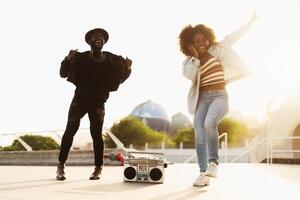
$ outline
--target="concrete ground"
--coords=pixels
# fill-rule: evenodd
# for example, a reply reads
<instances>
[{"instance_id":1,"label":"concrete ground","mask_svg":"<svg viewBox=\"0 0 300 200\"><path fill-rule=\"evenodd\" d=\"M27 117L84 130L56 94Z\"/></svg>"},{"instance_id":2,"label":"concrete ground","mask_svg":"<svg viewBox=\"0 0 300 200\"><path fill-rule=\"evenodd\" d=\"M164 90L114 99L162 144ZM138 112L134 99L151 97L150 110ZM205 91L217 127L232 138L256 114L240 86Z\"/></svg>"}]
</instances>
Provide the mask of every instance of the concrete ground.
<instances>
[{"instance_id":1,"label":"concrete ground","mask_svg":"<svg viewBox=\"0 0 300 200\"><path fill-rule=\"evenodd\" d=\"M60 182L55 180L55 174L56 168L52 166L0 166L0 200L34 200L38 199L49 200L91 200L95 199L116 200L138 199L157 200L180 200L201 199L224 200L228 199L233 200L255 200L259 199L286 200L300 200L300 165L282 165L276 164L272 165L262 164L221 164L219 168L219 174L218 178L212 179L210 186L199 188L193 187L192 183L198 172L196 164L174 164L165 169L165 182L162 184L138 183L123 182L123 167L117 166L108 166L103 169L103 175L101 180L93 181L87 180L94 167L78 167L72 166L66 168L67 180Z\"/></svg>"}]
</instances>

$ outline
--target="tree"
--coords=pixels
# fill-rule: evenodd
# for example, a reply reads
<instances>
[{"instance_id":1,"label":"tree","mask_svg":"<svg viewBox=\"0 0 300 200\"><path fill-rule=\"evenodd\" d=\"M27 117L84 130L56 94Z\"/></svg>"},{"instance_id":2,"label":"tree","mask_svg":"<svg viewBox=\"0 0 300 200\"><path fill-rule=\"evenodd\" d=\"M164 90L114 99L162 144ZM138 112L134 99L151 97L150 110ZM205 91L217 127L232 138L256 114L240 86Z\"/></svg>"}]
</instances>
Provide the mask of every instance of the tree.
<instances>
[{"instance_id":1,"label":"tree","mask_svg":"<svg viewBox=\"0 0 300 200\"><path fill-rule=\"evenodd\" d=\"M188 148L194 148L195 146L195 142L194 129L192 128L184 128L177 130L177 131L174 136L173 139L176 143L178 146L181 142L183 143L183 147Z\"/></svg>"},{"instance_id":2,"label":"tree","mask_svg":"<svg viewBox=\"0 0 300 200\"><path fill-rule=\"evenodd\" d=\"M243 146L246 138L247 139L250 135L249 134L249 130L245 122L241 121L231 117L225 117L221 122L219 125L218 130L219 130L219 134L226 132L228 133L228 142L230 146Z\"/></svg>"},{"instance_id":3,"label":"tree","mask_svg":"<svg viewBox=\"0 0 300 200\"><path fill-rule=\"evenodd\" d=\"M218 130L219 134L226 132L228 133L228 140L229 146L240 146L244 145L245 139L246 139L252 136L245 122L240 121L231 117L225 117L220 123L218 127ZM194 129L190 128L183 128L178 130L175 134L173 138L173 139L178 146L180 142L183 142L184 147L194 148L195 144L194 138L195 138L194 134Z\"/></svg>"},{"instance_id":4,"label":"tree","mask_svg":"<svg viewBox=\"0 0 300 200\"><path fill-rule=\"evenodd\" d=\"M19 137L24 140L32 149L33 150L54 150L59 149L59 145L50 137L46 137L38 135L25 135ZM6 147L3 147L3 151L24 151L26 150L16 138L11 145Z\"/></svg>"},{"instance_id":5,"label":"tree","mask_svg":"<svg viewBox=\"0 0 300 200\"><path fill-rule=\"evenodd\" d=\"M120 121L121 122L116 123L112 126L110 130L124 145L128 147L131 144L135 146L140 147L144 146L146 142L153 146L158 146L160 145L162 141L164 141L166 146L169 147L174 147L175 143L171 140L167 134L163 132L159 132L152 129L137 118L135 117L129 116L124 118ZM110 146L112 145L110 140L108 140L106 145Z\"/></svg>"}]
</instances>

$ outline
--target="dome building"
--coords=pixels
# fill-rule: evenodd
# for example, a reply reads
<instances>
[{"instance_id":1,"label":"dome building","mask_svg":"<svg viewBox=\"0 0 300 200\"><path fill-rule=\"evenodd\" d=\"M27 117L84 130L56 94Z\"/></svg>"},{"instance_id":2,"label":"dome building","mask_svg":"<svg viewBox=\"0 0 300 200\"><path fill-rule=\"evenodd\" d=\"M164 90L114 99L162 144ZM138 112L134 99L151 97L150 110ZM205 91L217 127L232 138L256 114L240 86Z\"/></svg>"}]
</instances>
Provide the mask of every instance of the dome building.
<instances>
[{"instance_id":1,"label":"dome building","mask_svg":"<svg viewBox=\"0 0 300 200\"><path fill-rule=\"evenodd\" d=\"M169 132L170 130L170 123L169 118L164 108L160 105L150 100L136 106L130 115L136 117L140 119L147 125L153 129L157 131L164 131Z\"/></svg>"},{"instance_id":2,"label":"dome building","mask_svg":"<svg viewBox=\"0 0 300 200\"><path fill-rule=\"evenodd\" d=\"M178 113L172 116L171 122L171 126L172 132L176 132L174 131L184 128L193 128L192 123L187 116L179 112Z\"/></svg>"}]
</instances>

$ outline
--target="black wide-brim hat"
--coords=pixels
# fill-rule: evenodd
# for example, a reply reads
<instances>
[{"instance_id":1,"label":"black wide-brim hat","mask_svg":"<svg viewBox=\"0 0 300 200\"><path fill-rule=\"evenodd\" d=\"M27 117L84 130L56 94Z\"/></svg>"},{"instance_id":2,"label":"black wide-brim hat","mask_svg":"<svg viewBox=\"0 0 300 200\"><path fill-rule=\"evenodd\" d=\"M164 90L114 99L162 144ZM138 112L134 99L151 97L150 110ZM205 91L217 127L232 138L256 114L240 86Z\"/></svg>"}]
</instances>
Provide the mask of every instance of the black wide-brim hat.
<instances>
[{"instance_id":1,"label":"black wide-brim hat","mask_svg":"<svg viewBox=\"0 0 300 200\"><path fill-rule=\"evenodd\" d=\"M94 29L93 29L89 31L85 34L85 40L89 45L89 42L91 38L91 36L95 33L101 33L103 36L106 44L107 40L108 42L109 36L109 35L107 31L101 28L96 28Z\"/></svg>"}]
</instances>

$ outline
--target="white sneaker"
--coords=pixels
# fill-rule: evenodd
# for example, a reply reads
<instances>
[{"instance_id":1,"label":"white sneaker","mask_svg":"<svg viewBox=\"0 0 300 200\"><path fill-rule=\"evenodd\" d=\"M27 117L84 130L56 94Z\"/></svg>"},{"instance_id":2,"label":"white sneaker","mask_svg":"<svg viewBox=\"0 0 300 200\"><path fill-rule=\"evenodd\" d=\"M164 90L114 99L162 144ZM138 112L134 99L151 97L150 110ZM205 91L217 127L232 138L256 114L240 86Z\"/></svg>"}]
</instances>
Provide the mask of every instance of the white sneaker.
<instances>
[{"instance_id":1,"label":"white sneaker","mask_svg":"<svg viewBox=\"0 0 300 200\"><path fill-rule=\"evenodd\" d=\"M193 185L193 186L200 187L206 186L209 185L209 181L210 181L208 176L205 176L207 175L203 172L201 172L199 176L198 174L198 177L194 180Z\"/></svg>"},{"instance_id":2,"label":"white sneaker","mask_svg":"<svg viewBox=\"0 0 300 200\"><path fill-rule=\"evenodd\" d=\"M210 162L206 171L206 174L207 176L216 178L217 177L218 165L213 162Z\"/></svg>"}]
</instances>

